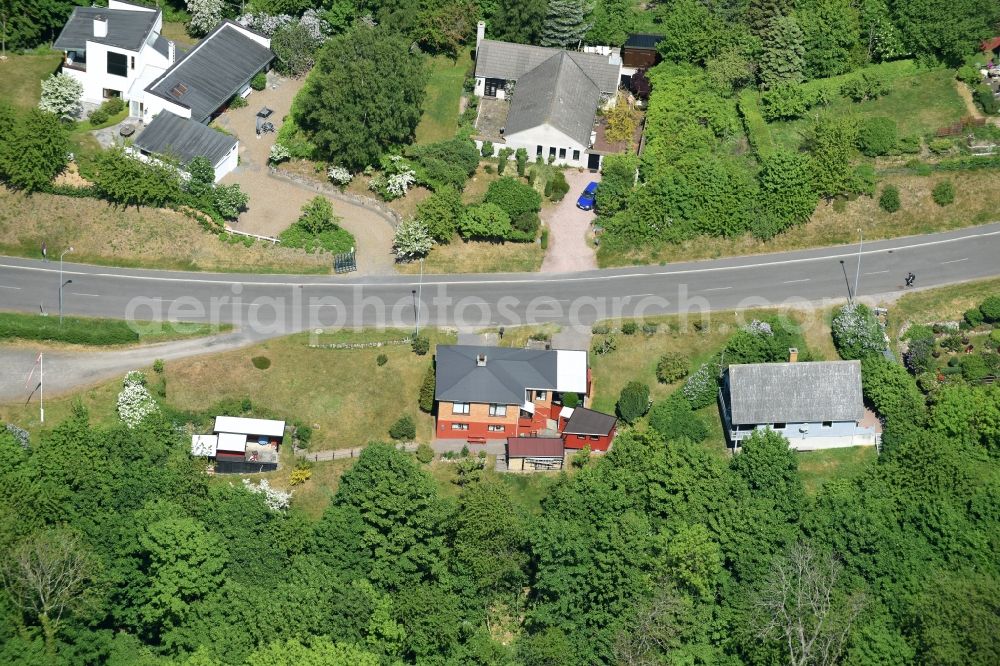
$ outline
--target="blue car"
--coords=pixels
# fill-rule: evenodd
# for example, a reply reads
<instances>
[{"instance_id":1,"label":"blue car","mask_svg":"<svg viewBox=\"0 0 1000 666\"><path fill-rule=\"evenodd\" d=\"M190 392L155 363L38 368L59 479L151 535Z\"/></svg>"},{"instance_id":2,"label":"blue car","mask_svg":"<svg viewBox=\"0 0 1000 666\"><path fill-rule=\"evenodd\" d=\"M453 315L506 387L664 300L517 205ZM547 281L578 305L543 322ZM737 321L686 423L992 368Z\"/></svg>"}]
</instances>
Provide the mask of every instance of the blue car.
<instances>
[{"instance_id":1,"label":"blue car","mask_svg":"<svg viewBox=\"0 0 1000 666\"><path fill-rule=\"evenodd\" d=\"M589 211L594 209L596 193L598 188L598 183L592 180L586 187L578 199L576 206L582 210Z\"/></svg>"}]
</instances>

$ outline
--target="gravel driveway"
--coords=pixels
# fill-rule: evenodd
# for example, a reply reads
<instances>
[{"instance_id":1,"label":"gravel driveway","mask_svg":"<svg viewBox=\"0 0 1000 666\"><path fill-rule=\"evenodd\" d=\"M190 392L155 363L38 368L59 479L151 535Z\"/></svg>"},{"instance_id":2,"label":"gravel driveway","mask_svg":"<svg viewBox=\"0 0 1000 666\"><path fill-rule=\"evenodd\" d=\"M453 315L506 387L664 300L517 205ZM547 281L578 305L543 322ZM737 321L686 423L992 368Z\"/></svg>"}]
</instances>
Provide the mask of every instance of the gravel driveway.
<instances>
[{"instance_id":1,"label":"gravel driveway","mask_svg":"<svg viewBox=\"0 0 1000 666\"><path fill-rule=\"evenodd\" d=\"M255 135L256 112L265 105L275 112L269 118L279 129L284 117L289 113L293 98L305 82L300 79L288 79L270 74L268 88L253 93L248 97L249 107L227 110L217 122L240 139L240 165L221 181L226 184L238 183L250 198L249 207L233 226L236 230L275 237L296 221L303 205L317 195L316 191L270 175L267 162L276 134ZM328 197L336 214L342 218L341 225L356 237L358 274L395 274L392 246L394 230L383 215L364 206L334 197Z\"/></svg>"},{"instance_id":2,"label":"gravel driveway","mask_svg":"<svg viewBox=\"0 0 1000 666\"><path fill-rule=\"evenodd\" d=\"M595 214L590 211L582 211L576 207L577 198L590 181L600 181L600 174L587 171L580 172L573 169L563 171L570 186L569 191L562 201L542 213L541 217L549 226L549 237L548 246L540 272L551 273L559 273L597 269L596 255L593 246L588 237Z\"/></svg>"}]
</instances>

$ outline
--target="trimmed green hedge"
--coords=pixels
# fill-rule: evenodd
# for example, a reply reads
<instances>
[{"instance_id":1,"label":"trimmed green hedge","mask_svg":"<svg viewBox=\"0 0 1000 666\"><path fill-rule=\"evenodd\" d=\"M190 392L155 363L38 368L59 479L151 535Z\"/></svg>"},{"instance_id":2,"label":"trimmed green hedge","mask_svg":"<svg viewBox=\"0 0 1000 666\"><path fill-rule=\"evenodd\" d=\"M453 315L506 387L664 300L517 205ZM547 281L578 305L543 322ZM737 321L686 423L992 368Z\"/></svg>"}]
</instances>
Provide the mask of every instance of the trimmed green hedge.
<instances>
[{"instance_id":1,"label":"trimmed green hedge","mask_svg":"<svg viewBox=\"0 0 1000 666\"><path fill-rule=\"evenodd\" d=\"M39 340L91 345L110 345L132 343L139 341L139 334L130 328L125 320L96 319L65 317L61 326L58 316L44 316L12 313L0 313L0 339L16 338L30 340Z\"/></svg>"},{"instance_id":2,"label":"trimmed green hedge","mask_svg":"<svg viewBox=\"0 0 1000 666\"><path fill-rule=\"evenodd\" d=\"M749 142L756 155L760 158L764 158L772 154L775 148L769 129L760 111L758 93L752 90L745 90L739 97L737 107Z\"/></svg>"}]
</instances>

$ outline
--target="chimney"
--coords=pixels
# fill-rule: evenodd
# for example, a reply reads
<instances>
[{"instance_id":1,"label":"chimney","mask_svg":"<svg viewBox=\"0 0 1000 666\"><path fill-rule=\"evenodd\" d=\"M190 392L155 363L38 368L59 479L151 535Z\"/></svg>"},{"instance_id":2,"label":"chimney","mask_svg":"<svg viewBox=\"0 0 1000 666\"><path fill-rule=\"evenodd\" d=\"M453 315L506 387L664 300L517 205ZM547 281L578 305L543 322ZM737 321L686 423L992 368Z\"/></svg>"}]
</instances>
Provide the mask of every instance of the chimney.
<instances>
[{"instance_id":1,"label":"chimney","mask_svg":"<svg viewBox=\"0 0 1000 666\"><path fill-rule=\"evenodd\" d=\"M108 29L108 24L107 17L103 15L95 15L93 22L93 35L98 38L103 38L107 37Z\"/></svg>"},{"instance_id":2,"label":"chimney","mask_svg":"<svg viewBox=\"0 0 1000 666\"><path fill-rule=\"evenodd\" d=\"M174 64L176 56L175 43L172 39L168 43L168 64Z\"/></svg>"},{"instance_id":3,"label":"chimney","mask_svg":"<svg viewBox=\"0 0 1000 666\"><path fill-rule=\"evenodd\" d=\"M484 21L479 21L477 24L476 49L478 54L478 50L481 43L485 38L486 25Z\"/></svg>"},{"instance_id":4,"label":"chimney","mask_svg":"<svg viewBox=\"0 0 1000 666\"><path fill-rule=\"evenodd\" d=\"M788 363L798 363L798 349L795 347L790 347L788 351Z\"/></svg>"},{"instance_id":5,"label":"chimney","mask_svg":"<svg viewBox=\"0 0 1000 666\"><path fill-rule=\"evenodd\" d=\"M487 363L487 354L477 354L477 367L485 367Z\"/></svg>"}]
</instances>

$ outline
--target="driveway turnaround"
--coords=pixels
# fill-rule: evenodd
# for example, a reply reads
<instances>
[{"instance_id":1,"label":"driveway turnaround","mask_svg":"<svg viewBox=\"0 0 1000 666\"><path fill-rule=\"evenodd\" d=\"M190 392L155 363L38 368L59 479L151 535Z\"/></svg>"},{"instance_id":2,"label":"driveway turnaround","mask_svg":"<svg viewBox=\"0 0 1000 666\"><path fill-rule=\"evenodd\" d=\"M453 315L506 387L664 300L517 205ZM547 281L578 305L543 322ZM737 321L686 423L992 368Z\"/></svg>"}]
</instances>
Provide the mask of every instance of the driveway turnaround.
<instances>
[{"instance_id":1,"label":"driveway turnaround","mask_svg":"<svg viewBox=\"0 0 1000 666\"><path fill-rule=\"evenodd\" d=\"M548 247L541 268L542 273L560 273L597 269L595 250L588 238L591 223L595 217L595 212L579 210L576 206L576 202L586 185L593 180L600 181L600 174L566 169L565 174L570 188L565 197L555 206L543 212L542 217L549 229Z\"/></svg>"}]
</instances>

